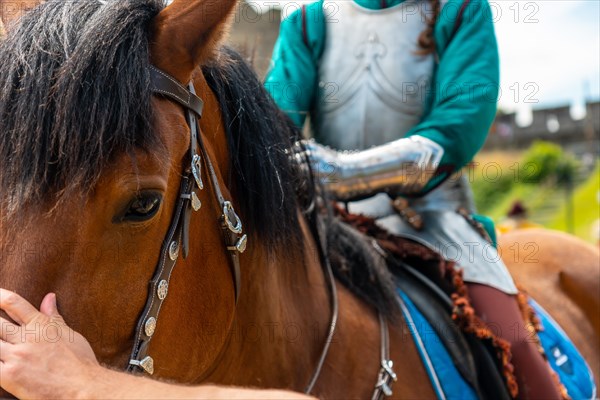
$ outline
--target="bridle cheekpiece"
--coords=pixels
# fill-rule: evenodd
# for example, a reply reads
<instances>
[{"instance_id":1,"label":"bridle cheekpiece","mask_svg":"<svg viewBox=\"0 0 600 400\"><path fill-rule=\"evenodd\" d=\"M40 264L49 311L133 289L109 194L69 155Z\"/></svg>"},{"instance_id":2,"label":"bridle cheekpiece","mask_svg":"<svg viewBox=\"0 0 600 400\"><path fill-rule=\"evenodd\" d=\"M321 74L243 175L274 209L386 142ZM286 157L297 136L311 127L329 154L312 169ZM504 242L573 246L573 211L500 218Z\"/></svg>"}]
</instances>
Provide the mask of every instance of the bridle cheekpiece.
<instances>
[{"instance_id":1,"label":"bridle cheekpiece","mask_svg":"<svg viewBox=\"0 0 600 400\"><path fill-rule=\"evenodd\" d=\"M202 165L205 164L212 188L221 210L220 224L223 234L226 248L230 256L230 266L234 284L236 305L240 294L241 276L239 256L245 251L247 244L247 237L243 232L243 224L236 212L232 203L223 197L214 168L203 142L198 121L202 117L203 101L196 94L192 82L187 89L174 78L152 65L150 71L152 92L176 102L185 109L187 123L191 133L189 152L190 165L184 169L178 198L171 223L161 249L160 258L153 277L149 284L149 292L145 307L138 322L135 333L134 344L127 371L131 372L142 371L152 375L154 371L154 360L149 354L149 344L156 330L160 309L167 296L171 276L180 254L186 259L189 253L189 232L192 213L200 210L202 205L196 191L205 189L202 177Z\"/></svg>"}]
</instances>

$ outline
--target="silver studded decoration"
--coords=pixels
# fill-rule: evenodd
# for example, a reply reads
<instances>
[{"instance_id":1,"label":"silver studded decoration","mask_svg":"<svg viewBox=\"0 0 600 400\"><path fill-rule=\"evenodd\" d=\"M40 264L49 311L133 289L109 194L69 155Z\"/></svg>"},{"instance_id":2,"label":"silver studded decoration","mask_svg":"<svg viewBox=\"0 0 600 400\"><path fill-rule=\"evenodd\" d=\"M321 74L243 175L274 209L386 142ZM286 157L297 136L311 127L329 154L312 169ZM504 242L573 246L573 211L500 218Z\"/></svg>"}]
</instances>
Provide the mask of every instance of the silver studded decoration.
<instances>
[{"instance_id":1,"label":"silver studded decoration","mask_svg":"<svg viewBox=\"0 0 600 400\"><path fill-rule=\"evenodd\" d=\"M197 154L193 156L193 157L191 165L192 169L192 172L198 188L202 190L204 187L203 182L201 176L201 159L200 155Z\"/></svg>"},{"instance_id":2,"label":"silver studded decoration","mask_svg":"<svg viewBox=\"0 0 600 400\"><path fill-rule=\"evenodd\" d=\"M152 357L148 356L146 357L140 361L139 365L144 371L150 375L154 374L154 361Z\"/></svg>"},{"instance_id":3,"label":"silver studded decoration","mask_svg":"<svg viewBox=\"0 0 600 400\"><path fill-rule=\"evenodd\" d=\"M172 261L174 261L178 258L179 254L179 243L176 241L172 241L169 247L169 256Z\"/></svg>"},{"instance_id":4,"label":"silver studded decoration","mask_svg":"<svg viewBox=\"0 0 600 400\"><path fill-rule=\"evenodd\" d=\"M247 247L247 236L245 233L238 241L236 244L236 248L239 253L244 253Z\"/></svg>"},{"instance_id":5,"label":"silver studded decoration","mask_svg":"<svg viewBox=\"0 0 600 400\"><path fill-rule=\"evenodd\" d=\"M198 211L201 208L202 204L196 193L192 191L191 198L191 204L194 211Z\"/></svg>"},{"instance_id":6,"label":"silver studded decoration","mask_svg":"<svg viewBox=\"0 0 600 400\"><path fill-rule=\"evenodd\" d=\"M149 337L153 336L154 333L156 328L157 322L156 318L152 317L150 317L146 322L144 328L146 335Z\"/></svg>"},{"instance_id":7,"label":"silver studded decoration","mask_svg":"<svg viewBox=\"0 0 600 400\"><path fill-rule=\"evenodd\" d=\"M160 300L164 300L167 296L168 292L168 282L165 280L161 280L159 283L157 290L157 295Z\"/></svg>"}]
</instances>

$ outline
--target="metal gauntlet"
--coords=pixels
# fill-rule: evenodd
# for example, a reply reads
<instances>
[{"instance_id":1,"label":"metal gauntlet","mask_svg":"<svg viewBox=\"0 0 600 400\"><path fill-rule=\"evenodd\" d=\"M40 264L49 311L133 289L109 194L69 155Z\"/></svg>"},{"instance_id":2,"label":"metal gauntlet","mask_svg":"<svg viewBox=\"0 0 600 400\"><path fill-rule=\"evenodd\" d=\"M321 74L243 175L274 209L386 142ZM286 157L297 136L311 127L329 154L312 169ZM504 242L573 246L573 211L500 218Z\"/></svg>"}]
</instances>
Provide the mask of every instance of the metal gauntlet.
<instances>
[{"instance_id":1,"label":"metal gauntlet","mask_svg":"<svg viewBox=\"0 0 600 400\"><path fill-rule=\"evenodd\" d=\"M401 139L363 151L353 152L339 152L319 144L312 140L303 143L307 156L311 163L315 177L324 185L327 191L340 201L350 201L368 197L379 192L386 192L396 195L407 195L419 193L433 176L444 153L443 148L436 143L419 135Z\"/></svg>"}]
</instances>

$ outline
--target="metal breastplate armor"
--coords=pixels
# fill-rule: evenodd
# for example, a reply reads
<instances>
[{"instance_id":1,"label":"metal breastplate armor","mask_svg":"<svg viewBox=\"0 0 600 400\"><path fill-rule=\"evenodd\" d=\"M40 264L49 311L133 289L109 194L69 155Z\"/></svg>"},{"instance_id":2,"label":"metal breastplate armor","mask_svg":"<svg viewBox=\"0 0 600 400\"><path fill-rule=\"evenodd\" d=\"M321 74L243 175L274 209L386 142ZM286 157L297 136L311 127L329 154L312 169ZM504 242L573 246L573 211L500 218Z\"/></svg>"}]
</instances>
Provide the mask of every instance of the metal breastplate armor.
<instances>
[{"instance_id":1,"label":"metal breastplate armor","mask_svg":"<svg viewBox=\"0 0 600 400\"><path fill-rule=\"evenodd\" d=\"M426 2L407 0L402 4L382 10L368 10L351 1L324 1L327 34L324 51L319 66L319 87L315 109L311 116L315 140L338 150L362 150L401 138L421 120L434 66L433 55L422 56L416 55L418 36L425 27L424 15Z\"/></svg>"},{"instance_id":2,"label":"metal breastplate armor","mask_svg":"<svg viewBox=\"0 0 600 400\"><path fill-rule=\"evenodd\" d=\"M324 1L324 8L327 24L327 39L319 70L319 89L315 110L312 115L313 134L317 142L339 150L362 150L388 143L401 138L421 120L434 66L433 56L419 56L415 54L418 35L425 27L424 16L427 2L408 0L397 6L382 10L370 10L362 8L352 1ZM389 194L381 193L368 199L349 203L349 211L376 217L379 224L393 234L414 240L434 250L463 269L465 281L486 284L509 294L518 293L513 280L495 248L456 210L462 207L473 213L474 209L472 195L466 178L453 177L425 197L409 200L409 206L422 216L424 224L423 229L417 230L394 211Z\"/></svg>"}]
</instances>

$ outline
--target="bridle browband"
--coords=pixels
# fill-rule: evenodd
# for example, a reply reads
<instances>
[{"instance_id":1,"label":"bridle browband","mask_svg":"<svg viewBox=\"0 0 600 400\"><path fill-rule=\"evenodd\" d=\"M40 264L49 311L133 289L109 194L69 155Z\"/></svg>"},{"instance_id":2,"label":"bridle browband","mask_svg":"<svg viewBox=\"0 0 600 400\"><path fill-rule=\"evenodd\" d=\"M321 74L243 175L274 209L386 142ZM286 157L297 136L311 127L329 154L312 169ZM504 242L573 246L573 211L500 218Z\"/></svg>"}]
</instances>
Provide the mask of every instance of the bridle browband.
<instances>
[{"instance_id":1,"label":"bridle browband","mask_svg":"<svg viewBox=\"0 0 600 400\"><path fill-rule=\"evenodd\" d=\"M182 249L184 259L189 255L189 232L192 213L200 210L202 204L197 194L197 190L203 190L202 165L205 164L213 191L222 212L219 222L230 258L230 266L234 284L236 305L240 294L241 278L239 255L245 251L247 244L247 236L242 232L243 225L231 202L224 199L216 174L203 142L199 129L198 120L202 116L203 102L195 93L194 86L190 83L189 90L168 74L151 65L150 72L152 93L171 99L185 108L186 118L191 134L189 152L190 165L184 170L180 186L179 194L175 207L172 221L162 245L159 262L154 275L149 284L149 292L145 307L138 322L135 333L134 344L127 371L134 372L141 370L151 375L154 371L154 360L149 354L149 345L154 334L162 304L167 296L171 276Z\"/></svg>"},{"instance_id":2,"label":"bridle browband","mask_svg":"<svg viewBox=\"0 0 600 400\"><path fill-rule=\"evenodd\" d=\"M134 344L127 370L129 373L142 371L150 375L154 374L154 360L149 354L149 346L156 329L161 307L167 296L171 276L181 251L183 258L187 258L189 251L189 234L191 215L200 210L202 205L196 190L203 190L202 165L205 165L212 189L222 212L219 221L227 251L230 257L230 267L233 279L236 306L240 295L241 283L240 256L247 248L247 236L243 232L242 222L235 211L232 203L224 198L213 166L203 141L198 121L202 116L204 102L196 94L194 84L190 82L187 89L171 76L154 66L149 66L151 89L154 94L163 96L181 105L185 111L187 123L190 129L189 166L184 169L172 220L161 248L159 261L152 279L149 283L148 297L135 331ZM332 315L329 330L315 370L305 390L307 394L311 393L319 377L334 337L338 316L338 306L337 291L331 265L324 253L325 277L328 284L331 297ZM389 359L389 349L388 328L385 319L380 316L381 342L381 367L372 399L377 400L391 395L391 383L397 379L392 369L393 364ZM327 247L325 243L319 243L322 251Z\"/></svg>"}]
</instances>

